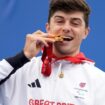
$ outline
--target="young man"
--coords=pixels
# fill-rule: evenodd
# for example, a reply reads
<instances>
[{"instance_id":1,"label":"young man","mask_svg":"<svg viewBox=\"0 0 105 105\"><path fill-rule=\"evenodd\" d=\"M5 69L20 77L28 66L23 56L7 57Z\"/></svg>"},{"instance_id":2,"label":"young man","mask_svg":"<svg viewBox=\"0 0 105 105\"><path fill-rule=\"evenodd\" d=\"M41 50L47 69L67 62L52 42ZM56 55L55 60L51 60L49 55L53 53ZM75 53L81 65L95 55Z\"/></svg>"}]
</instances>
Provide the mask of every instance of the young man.
<instances>
[{"instance_id":1,"label":"young man","mask_svg":"<svg viewBox=\"0 0 105 105\"><path fill-rule=\"evenodd\" d=\"M25 57L31 60L27 63L8 78L5 82L1 84L0 89L0 97L1 105L105 105L105 99L104 101L105 93L105 84L104 86L105 80L105 75L103 71L94 66L94 62L91 60L85 57L83 53L80 52L80 47L82 42L87 36L89 32L88 20L89 18L90 10L87 4L84 0L51 0L49 13L48 22L46 25L46 29L47 33L45 33L41 31L37 31L31 34L28 34L26 38L26 44L25 44L23 56L27 56ZM42 50L43 53L41 57L34 57ZM11 64L13 65L13 61ZM15 62L17 61L12 60ZM5 74L6 75L9 73Z\"/></svg>"}]
</instances>

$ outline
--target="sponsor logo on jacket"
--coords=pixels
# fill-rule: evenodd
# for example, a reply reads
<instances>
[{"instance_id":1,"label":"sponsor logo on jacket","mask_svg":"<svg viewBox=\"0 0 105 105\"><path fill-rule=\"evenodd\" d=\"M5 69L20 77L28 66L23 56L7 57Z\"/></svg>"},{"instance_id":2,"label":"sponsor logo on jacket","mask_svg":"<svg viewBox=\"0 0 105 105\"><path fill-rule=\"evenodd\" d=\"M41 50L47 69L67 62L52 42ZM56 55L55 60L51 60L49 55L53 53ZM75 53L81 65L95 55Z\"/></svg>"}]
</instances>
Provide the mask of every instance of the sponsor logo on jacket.
<instances>
[{"instance_id":1,"label":"sponsor logo on jacket","mask_svg":"<svg viewBox=\"0 0 105 105\"><path fill-rule=\"evenodd\" d=\"M40 88L41 88L41 83L40 85L39 79L36 79L36 80L29 84L27 85L31 88L37 88L35 87Z\"/></svg>"}]
</instances>

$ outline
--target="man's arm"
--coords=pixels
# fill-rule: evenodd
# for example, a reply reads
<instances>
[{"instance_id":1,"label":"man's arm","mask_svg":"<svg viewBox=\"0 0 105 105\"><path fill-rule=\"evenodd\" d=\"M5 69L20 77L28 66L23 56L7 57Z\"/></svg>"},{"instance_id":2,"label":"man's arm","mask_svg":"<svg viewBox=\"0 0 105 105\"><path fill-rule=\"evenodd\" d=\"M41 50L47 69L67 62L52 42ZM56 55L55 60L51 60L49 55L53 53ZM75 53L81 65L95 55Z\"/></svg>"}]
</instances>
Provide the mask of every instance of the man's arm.
<instances>
[{"instance_id":1,"label":"man's arm","mask_svg":"<svg viewBox=\"0 0 105 105\"><path fill-rule=\"evenodd\" d=\"M31 34L27 34L26 39L25 45L23 50L24 51L20 53L13 57L8 58L2 61L0 61L0 84L1 84L7 80L11 75L12 74L19 68L31 59L35 56L37 56L38 53L42 50L43 46L44 46L48 47L48 43L52 43L55 42L55 39L51 38L48 38L48 33L45 33L39 30Z\"/></svg>"},{"instance_id":2,"label":"man's arm","mask_svg":"<svg viewBox=\"0 0 105 105\"><path fill-rule=\"evenodd\" d=\"M29 61L30 61L24 54L23 50L22 52L21 52L16 55L12 57L10 57L1 61L0 62L0 85L6 81L17 69L21 67L26 63Z\"/></svg>"}]
</instances>

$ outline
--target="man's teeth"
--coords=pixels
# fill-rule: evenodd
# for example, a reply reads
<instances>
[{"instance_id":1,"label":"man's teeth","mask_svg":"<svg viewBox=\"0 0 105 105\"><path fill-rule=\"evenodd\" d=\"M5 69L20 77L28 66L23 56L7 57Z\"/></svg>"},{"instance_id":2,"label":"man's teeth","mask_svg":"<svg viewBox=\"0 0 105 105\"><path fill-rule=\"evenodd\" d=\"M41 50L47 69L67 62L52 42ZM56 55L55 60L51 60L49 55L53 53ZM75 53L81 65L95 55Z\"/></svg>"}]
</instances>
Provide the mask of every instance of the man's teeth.
<instances>
[{"instance_id":1,"label":"man's teeth","mask_svg":"<svg viewBox=\"0 0 105 105\"><path fill-rule=\"evenodd\" d=\"M63 40L66 41L70 41L74 39L71 37L64 37Z\"/></svg>"}]
</instances>

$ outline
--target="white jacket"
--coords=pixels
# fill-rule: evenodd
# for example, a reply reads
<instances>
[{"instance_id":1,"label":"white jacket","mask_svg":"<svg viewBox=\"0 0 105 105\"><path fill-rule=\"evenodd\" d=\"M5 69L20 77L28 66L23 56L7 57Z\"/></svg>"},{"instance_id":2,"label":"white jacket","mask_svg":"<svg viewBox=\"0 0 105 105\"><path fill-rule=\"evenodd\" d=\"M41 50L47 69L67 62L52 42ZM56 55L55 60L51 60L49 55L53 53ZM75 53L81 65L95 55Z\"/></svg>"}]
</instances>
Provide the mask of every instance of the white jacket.
<instances>
[{"instance_id":1,"label":"white jacket","mask_svg":"<svg viewBox=\"0 0 105 105\"><path fill-rule=\"evenodd\" d=\"M41 74L41 68L42 64L40 56L36 58L33 58L32 60L16 71L16 73L12 74L10 78L4 83L0 86L0 105L105 105L105 98L104 100L105 94L105 73L99 69L95 67L93 63L87 62L86 62L82 64L73 64L67 61L61 60L63 61L57 61L54 63L52 63L52 72L50 76L48 77L43 76L43 74ZM0 80L9 74L13 68L4 60L3 59L2 64L4 63L6 67L1 66L0 69ZM63 78L58 77L60 73L61 75L61 71L63 72L64 76Z\"/></svg>"}]
</instances>

